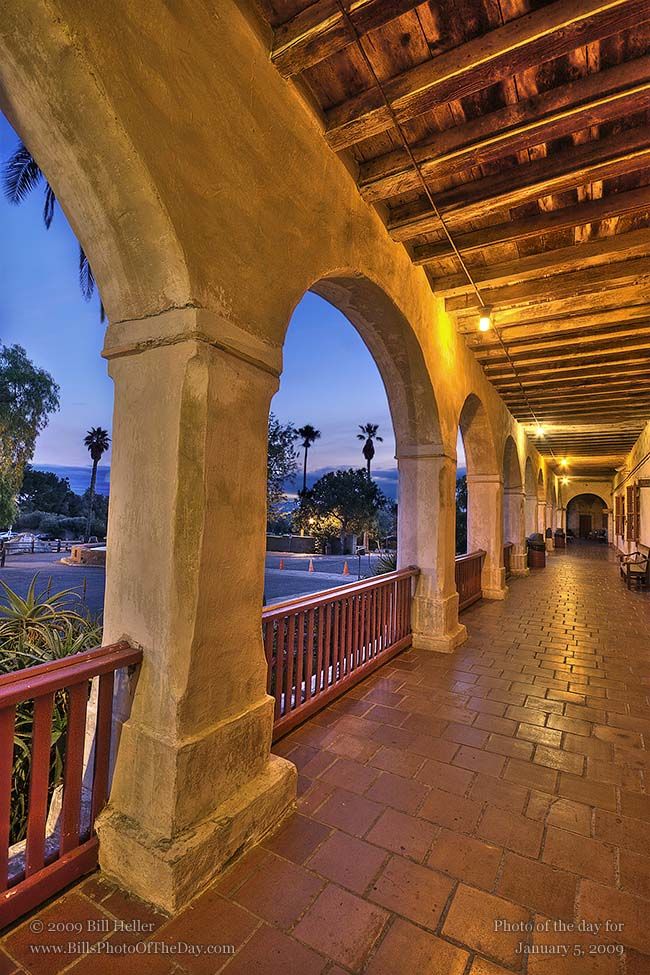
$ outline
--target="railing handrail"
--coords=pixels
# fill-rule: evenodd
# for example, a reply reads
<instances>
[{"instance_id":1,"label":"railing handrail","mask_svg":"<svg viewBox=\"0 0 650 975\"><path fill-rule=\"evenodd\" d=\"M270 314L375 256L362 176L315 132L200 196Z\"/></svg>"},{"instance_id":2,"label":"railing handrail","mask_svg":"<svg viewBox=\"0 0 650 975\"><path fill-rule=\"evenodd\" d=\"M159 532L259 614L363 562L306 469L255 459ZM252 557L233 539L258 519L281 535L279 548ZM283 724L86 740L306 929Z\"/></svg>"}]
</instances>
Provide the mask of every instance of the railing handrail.
<instances>
[{"instance_id":1,"label":"railing handrail","mask_svg":"<svg viewBox=\"0 0 650 975\"><path fill-rule=\"evenodd\" d=\"M467 561L488 555L487 554L486 550L479 549L469 553L454 556L456 562Z\"/></svg>"},{"instance_id":2,"label":"railing handrail","mask_svg":"<svg viewBox=\"0 0 650 975\"><path fill-rule=\"evenodd\" d=\"M357 581L341 586L331 588L263 608L262 616L263 622L274 619L278 616L284 616L294 608L297 607L301 610L314 608L356 592L363 592L377 586L408 577L416 577L420 571L418 567L411 566L407 568Z\"/></svg>"},{"instance_id":3,"label":"railing handrail","mask_svg":"<svg viewBox=\"0 0 650 975\"><path fill-rule=\"evenodd\" d=\"M0 709L12 706L57 690L65 688L108 672L132 665L141 663L143 654L141 650L124 641L111 645L103 646L58 660L23 668L0 676Z\"/></svg>"}]
</instances>

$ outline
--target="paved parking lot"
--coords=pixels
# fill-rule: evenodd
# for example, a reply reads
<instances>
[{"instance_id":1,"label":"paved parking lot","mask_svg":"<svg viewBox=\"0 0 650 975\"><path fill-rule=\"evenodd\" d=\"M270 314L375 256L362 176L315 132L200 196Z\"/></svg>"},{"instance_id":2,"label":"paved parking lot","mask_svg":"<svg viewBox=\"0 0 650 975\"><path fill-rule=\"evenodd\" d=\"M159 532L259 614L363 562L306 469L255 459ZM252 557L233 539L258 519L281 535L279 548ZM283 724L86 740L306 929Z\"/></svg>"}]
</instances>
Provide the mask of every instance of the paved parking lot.
<instances>
[{"instance_id":1,"label":"paved parking lot","mask_svg":"<svg viewBox=\"0 0 650 975\"><path fill-rule=\"evenodd\" d=\"M314 572L309 572L310 556L273 553L266 556L265 595L267 605L293 597L319 591L354 581L360 576L365 577L373 574L377 556L364 556L361 560L353 556L312 556ZM71 599L78 601L94 616L103 611L105 583L105 572L103 568L90 566L73 566L62 564L60 553L8 555L5 567L0 569L0 580L24 596L34 575L38 573L38 586L42 589L49 587L52 592L68 589L72 590ZM344 565L347 561L350 575L343 575Z\"/></svg>"}]
</instances>

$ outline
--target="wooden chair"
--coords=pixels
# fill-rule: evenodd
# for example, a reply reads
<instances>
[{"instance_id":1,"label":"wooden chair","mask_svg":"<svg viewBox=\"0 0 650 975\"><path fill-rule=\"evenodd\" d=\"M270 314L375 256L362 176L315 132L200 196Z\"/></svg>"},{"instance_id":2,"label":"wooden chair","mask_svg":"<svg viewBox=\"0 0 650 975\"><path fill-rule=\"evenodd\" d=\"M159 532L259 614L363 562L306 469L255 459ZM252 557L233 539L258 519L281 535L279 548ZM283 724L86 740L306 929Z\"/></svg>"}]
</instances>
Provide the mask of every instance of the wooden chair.
<instances>
[{"instance_id":1,"label":"wooden chair","mask_svg":"<svg viewBox=\"0 0 650 975\"><path fill-rule=\"evenodd\" d=\"M634 552L623 556L622 555L620 569L622 577L626 580L628 590L632 589L632 581L635 580L637 592L643 587L650 587L650 553L643 553L639 551Z\"/></svg>"}]
</instances>

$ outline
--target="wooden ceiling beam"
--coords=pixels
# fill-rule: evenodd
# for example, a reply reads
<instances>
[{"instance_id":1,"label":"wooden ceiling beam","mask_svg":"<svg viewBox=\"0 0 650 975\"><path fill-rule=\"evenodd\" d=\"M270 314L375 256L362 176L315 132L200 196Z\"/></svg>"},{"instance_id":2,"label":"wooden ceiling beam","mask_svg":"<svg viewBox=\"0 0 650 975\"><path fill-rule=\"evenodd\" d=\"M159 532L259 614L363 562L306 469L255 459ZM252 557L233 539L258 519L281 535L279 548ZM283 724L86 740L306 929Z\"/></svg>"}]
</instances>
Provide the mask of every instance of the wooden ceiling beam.
<instances>
[{"instance_id":1,"label":"wooden ceiling beam","mask_svg":"<svg viewBox=\"0 0 650 975\"><path fill-rule=\"evenodd\" d=\"M311 5L286 22L275 29L270 59L283 77L288 78L300 73L355 42L355 37L335 0L324 0ZM423 0L347 0L345 5L355 29L360 36L385 24L418 6Z\"/></svg>"},{"instance_id":2,"label":"wooden ceiling beam","mask_svg":"<svg viewBox=\"0 0 650 975\"><path fill-rule=\"evenodd\" d=\"M529 217L471 231L455 234L454 239L461 252L477 251L494 245L511 243L541 235L639 212L650 212L650 190L646 185L636 189L613 194L599 199ZM415 265L427 265L448 257L453 257L454 252L448 242L444 240L414 246L412 255Z\"/></svg>"},{"instance_id":3,"label":"wooden ceiling beam","mask_svg":"<svg viewBox=\"0 0 650 975\"><path fill-rule=\"evenodd\" d=\"M646 256L611 263L583 270L576 270L552 276L539 282L529 281L497 288L486 288L481 290L483 301L491 307L523 305L530 304L536 305L566 297L575 297L581 294L594 294L605 289L611 293L614 288L637 283L646 295L650 295L650 258ZM445 299L445 308L448 313L475 311L480 307L478 297L473 293Z\"/></svg>"},{"instance_id":4,"label":"wooden ceiling beam","mask_svg":"<svg viewBox=\"0 0 650 975\"><path fill-rule=\"evenodd\" d=\"M646 0L557 0L404 72L384 83L384 90L394 113L400 122L405 122L445 102L462 98L533 66L562 56L581 46L630 28L650 19L650 8ZM393 119L378 89L371 88L326 112L326 138L330 147L338 151L393 127Z\"/></svg>"},{"instance_id":5,"label":"wooden ceiling beam","mask_svg":"<svg viewBox=\"0 0 650 975\"><path fill-rule=\"evenodd\" d=\"M590 385L590 382L601 383L606 380L624 379L629 382L644 381L650 379L650 363L647 359L637 363L626 363L609 367L605 376L601 365L581 368L575 371L575 375L568 377L565 373L556 375L547 372L537 376L530 376L522 377L522 382L528 398L533 401L536 394L540 389L565 389L567 377L575 381L575 385ZM500 393L521 389L520 381L513 375L492 381L494 386Z\"/></svg>"},{"instance_id":6,"label":"wooden ceiling beam","mask_svg":"<svg viewBox=\"0 0 650 975\"><path fill-rule=\"evenodd\" d=\"M490 217L496 212L506 210L594 182L638 171L650 166L650 132L645 125L606 138L578 144L560 152L457 186L436 195L436 205L449 227L457 228L469 222ZM440 222L425 197L419 205L408 204L391 211L387 227L393 240L402 241L439 230Z\"/></svg>"},{"instance_id":7,"label":"wooden ceiling beam","mask_svg":"<svg viewBox=\"0 0 650 975\"><path fill-rule=\"evenodd\" d=\"M425 178L442 178L571 133L646 109L650 104L650 56L647 55L558 87L529 99L525 99L437 134L424 144L413 147L413 153ZM372 203L421 189L421 183L406 151L401 148L361 164L359 172L359 188L363 198Z\"/></svg>"},{"instance_id":8,"label":"wooden ceiling beam","mask_svg":"<svg viewBox=\"0 0 650 975\"><path fill-rule=\"evenodd\" d=\"M528 379L549 374L560 376L566 373L579 375L581 370L596 368L608 375L614 366L623 367L628 363L635 363L639 364L650 362L650 340L634 349L618 352L613 356L609 351L603 354L595 353L587 353L570 357L570 359L553 362L551 369L546 360L529 364L517 363L517 373L524 385ZM496 384L501 379L507 380L512 375L512 371L508 366L498 367L491 367L484 365L483 367L488 379ZM605 365L602 360L604 356L607 360Z\"/></svg>"},{"instance_id":9,"label":"wooden ceiling beam","mask_svg":"<svg viewBox=\"0 0 650 975\"><path fill-rule=\"evenodd\" d=\"M506 284L528 280L538 280L579 267L596 266L614 258L620 259L650 253L650 229L645 228L627 233L594 239L571 246L547 250L512 261L500 264L474 267L470 270L476 284L488 287L498 287ZM459 273L440 277L428 277L435 292L450 297L473 291L465 274ZM648 192L650 202L650 186Z\"/></svg>"},{"instance_id":10,"label":"wooden ceiling beam","mask_svg":"<svg viewBox=\"0 0 650 975\"><path fill-rule=\"evenodd\" d=\"M541 343L532 341L506 344L507 356L501 345L494 344L488 349L473 348L474 355L481 365L504 363L510 360L516 363L530 361L537 357L544 359L548 358L558 361L568 358L572 358L583 350L603 351L618 348L622 349L650 338L650 327L646 324L641 327L621 328L611 331L596 333L583 331L576 336L563 335L560 341L551 337Z\"/></svg>"},{"instance_id":11,"label":"wooden ceiling beam","mask_svg":"<svg viewBox=\"0 0 650 975\"><path fill-rule=\"evenodd\" d=\"M506 344L519 341L540 341L547 337L555 337L562 342L564 333L573 333L578 334L586 330L600 330L619 326L624 327L645 324L650 325L650 304L630 307L623 307L584 314L568 315L558 318L545 318L538 321L522 320L514 324L502 324L500 312L496 311L494 315L495 326ZM495 346L500 345L494 330L483 334L477 331L475 320L460 320L458 329L472 349Z\"/></svg>"},{"instance_id":12,"label":"wooden ceiling beam","mask_svg":"<svg viewBox=\"0 0 650 975\"><path fill-rule=\"evenodd\" d=\"M577 294L526 307L508 306L495 310L495 319L500 328L525 322L531 327L559 318L577 316L585 317L591 314L605 314L610 311L614 314L626 313L634 309L647 306L649 295L635 283L631 286L624 286L608 291L599 290L593 293ZM477 330L476 310L471 308L461 309L454 313L457 324L468 324Z\"/></svg>"}]
</instances>

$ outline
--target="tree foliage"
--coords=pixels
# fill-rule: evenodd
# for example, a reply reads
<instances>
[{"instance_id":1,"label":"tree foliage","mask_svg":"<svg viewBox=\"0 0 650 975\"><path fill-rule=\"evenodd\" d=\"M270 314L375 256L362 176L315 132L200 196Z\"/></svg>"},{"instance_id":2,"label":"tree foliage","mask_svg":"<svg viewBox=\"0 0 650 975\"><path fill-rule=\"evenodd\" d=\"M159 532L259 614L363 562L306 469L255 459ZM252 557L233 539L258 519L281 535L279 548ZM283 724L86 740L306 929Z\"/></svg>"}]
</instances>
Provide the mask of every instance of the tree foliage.
<instances>
[{"instance_id":1,"label":"tree foliage","mask_svg":"<svg viewBox=\"0 0 650 975\"><path fill-rule=\"evenodd\" d=\"M33 455L37 436L45 428L50 414L59 408L59 388L49 373L35 366L28 357L24 349L18 345L0 345L0 527L10 526L15 513L15 501L22 483L25 467Z\"/></svg>"},{"instance_id":2,"label":"tree foliage","mask_svg":"<svg viewBox=\"0 0 650 975\"><path fill-rule=\"evenodd\" d=\"M81 497L72 491L68 479L59 477L55 473L34 470L31 466L27 465L24 472L23 480L18 497L18 506L21 514L39 511L74 517L81 515Z\"/></svg>"},{"instance_id":3,"label":"tree foliage","mask_svg":"<svg viewBox=\"0 0 650 975\"><path fill-rule=\"evenodd\" d=\"M282 503L287 484L295 480L297 471L298 455L295 446L297 432L292 423L282 424L273 413L270 413L268 429L267 490L267 520L272 521L280 516Z\"/></svg>"},{"instance_id":4,"label":"tree foliage","mask_svg":"<svg viewBox=\"0 0 650 975\"><path fill-rule=\"evenodd\" d=\"M346 535L373 530L378 513L389 503L383 493L363 469L349 469L330 472L321 477L302 498L297 517L298 526L321 539L330 538L338 535L342 542Z\"/></svg>"}]
</instances>

